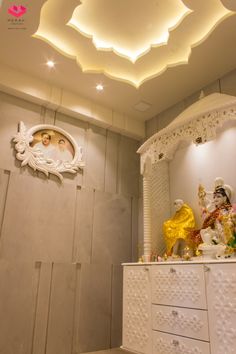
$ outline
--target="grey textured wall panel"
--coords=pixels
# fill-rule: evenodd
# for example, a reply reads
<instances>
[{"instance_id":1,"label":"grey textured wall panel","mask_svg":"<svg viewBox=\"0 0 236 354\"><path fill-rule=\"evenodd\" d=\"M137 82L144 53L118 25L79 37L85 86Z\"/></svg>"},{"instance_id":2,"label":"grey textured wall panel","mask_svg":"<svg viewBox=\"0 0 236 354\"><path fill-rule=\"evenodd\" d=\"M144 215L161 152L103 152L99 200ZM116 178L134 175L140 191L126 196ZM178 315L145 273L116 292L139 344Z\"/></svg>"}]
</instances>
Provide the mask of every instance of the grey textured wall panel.
<instances>
[{"instance_id":1,"label":"grey textured wall panel","mask_svg":"<svg viewBox=\"0 0 236 354\"><path fill-rule=\"evenodd\" d=\"M139 194L139 157L136 152L138 148L138 143L132 139L122 136L121 136L119 149L118 172L118 192L123 195L127 195L138 196Z\"/></svg>"},{"instance_id":2,"label":"grey textured wall panel","mask_svg":"<svg viewBox=\"0 0 236 354\"><path fill-rule=\"evenodd\" d=\"M1 121L0 134L0 168L8 170L14 170L18 169L19 163L15 163L15 153L12 147L14 145L12 141L13 136L17 133L19 120L22 120L29 128L34 125L40 124L41 116L41 109L38 105L31 104L13 97L0 93L0 117Z\"/></svg>"},{"instance_id":3,"label":"grey textured wall panel","mask_svg":"<svg viewBox=\"0 0 236 354\"><path fill-rule=\"evenodd\" d=\"M115 348L120 346L122 341L122 307L123 285L123 270L121 265L113 265L112 270L112 301L111 324L111 348Z\"/></svg>"},{"instance_id":4,"label":"grey textured wall panel","mask_svg":"<svg viewBox=\"0 0 236 354\"><path fill-rule=\"evenodd\" d=\"M35 285L34 279L35 271L33 263L10 263L1 259L0 264L0 322L0 354L31 354L33 320L33 316L35 305Z\"/></svg>"},{"instance_id":5,"label":"grey textured wall panel","mask_svg":"<svg viewBox=\"0 0 236 354\"><path fill-rule=\"evenodd\" d=\"M52 275L52 263L45 263L37 262L36 266L39 270L39 281L37 289L36 300L35 320L33 333L32 348L32 354L45 354L45 351L47 342L47 338L48 318L50 306L51 281Z\"/></svg>"},{"instance_id":6,"label":"grey textured wall panel","mask_svg":"<svg viewBox=\"0 0 236 354\"><path fill-rule=\"evenodd\" d=\"M118 158L119 146L120 136L117 134L108 131L107 134L106 152L105 171L105 191L108 192L113 193L117 193L118 171Z\"/></svg>"},{"instance_id":7,"label":"grey textured wall panel","mask_svg":"<svg viewBox=\"0 0 236 354\"><path fill-rule=\"evenodd\" d=\"M94 195L95 193L93 189L83 188L77 190L76 208L75 227L74 236L73 259L74 262L91 263L92 247L93 220L94 206Z\"/></svg>"},{"instance_id":8,"label":"grey textured wall panel","mask_svg":"<svg viewBox=\"0 0 236 354\"><path fill-rule=\"evenodd\" d=\"M81 271L80 303L79 335L80 341L80 352L82 353L110 347L111 314L111 265L101 264L82 264Z\"/></svg>"},{"instance_id":9,"label":"grey textured wall panel","mask_svg":"<svg viewBox=\"0 0 236 354\"><path fill-rule=\"evenodd\" d=\"M90 127L87 133L86 161L86 168L84 174L84 185L87 187L92 187L99 190L104 190L105 174L105 162L106 140L106 132L104 129L95 127Z\"/></svg>"},{"instance_id":10,"label":"grey textured wall panel","mask_svg":"<svg viewBox=\"0 0 236 354\"><path fill-rule=\"evenodd\" d=\"M131 229L131 198L97 191L95 192L94 213L92 255L92 263L100 263L119 264L127 261L131 259L132 252L131 251L132 242Z\"/></svg>"},{"instance_id":11,"label":"grey textured wall panel","mask_svg":"<svg viewBox=\"0 0 236 354\"><path fill-rule=\"evenodd\" d=\"M0 135L0 147L2 152L0 159L0 222L2 219L2 231L0 241L1 268L0 273L0 302L1 318L7 318L5 322L0 321L0 354L69 354L104 349L121 344L121 283L120 262L132 260L132 248L136 239L136 224L137 212L136 207L132 207L132 197L138 193L139 160L136 150L138 145L136 141L88 124L10 96L0 93L0 112L1 116ZM85 167L84 174L70 175L65 173L63 185L53 174L48 178L40 172L35 172L27 166L20 168L20 162L16 160L12 137L17 131L17 125L21 119L27 128L39 124L54 124L69 132L84 150ZM72 262L81 262L82 274L79 265Z\"/></svg>"},{"instance_id":12,"label":"grey textured wall panel","mask_svg":"<svg viewBox=\"0 0 236 354\"><path fill-rule=\"evenodd\" d=\"M1 256L13 260L23 260L60 261L71 261L72 257L73 231L74 212L75 206L75 186L70 184L57 184L53 181L43 181L37 178L33 178L26 176L20 176L15 173L11 173L6 204L5 215L2 230L1 245L0 252Z\"/></svg>"},{"instance_id":13,"label":"grey textured wall panel","mask_svg":"<svg viewBox=\"0 0 236 354\"><path fill-rule=\"evenodd\" d=\"M139 255L139 251L138 246L139 248L138 231L138 224L139 206L139 199L135 197L132 197L132 239L132 261L137 263Z\"/></svg>"},{"instance_id":14,"label":"grey textured wall panel","mask_svg":"<svg viewBox=\"0 0 236 354\"><path fill-rule=\"evenodd\" d=\"M0 170L0 241L1 239L1 233L3 221L5 209L6 199L7 195L10 173L9 171L5 171L1 169Z\"/></svg>"},{"instance_id":15,"label":"grey textured wall panel","mask_svg":"<svg viewBox=\"0 0 236 354\"><path fill-rule=\"evenodd\" d=\"M47 339L46 354L67 354L72 352L72 344L74 325L74 318L75 304L77 271L78 269L75 264L62 264L54 263L53 265L51 287L50 305L48 325Z\"/></svg>"}]
</instances>

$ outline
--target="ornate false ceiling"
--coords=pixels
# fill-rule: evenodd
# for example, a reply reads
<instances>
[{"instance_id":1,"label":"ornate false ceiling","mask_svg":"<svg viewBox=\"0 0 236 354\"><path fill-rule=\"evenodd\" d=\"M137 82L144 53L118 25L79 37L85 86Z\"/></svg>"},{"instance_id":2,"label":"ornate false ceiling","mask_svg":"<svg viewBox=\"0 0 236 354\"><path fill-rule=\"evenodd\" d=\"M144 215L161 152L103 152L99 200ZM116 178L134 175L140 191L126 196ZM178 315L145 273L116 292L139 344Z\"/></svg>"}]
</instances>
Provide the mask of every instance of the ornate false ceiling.
<instances>
[{"instance_id":1,"label":"ornate false ceiling","mask_svg":"<svg viewBox=\"0 0 236 354\"><path fill-rule=\"evenodd\" d=\"M58 111L126 134L140 138L145 137L145 126L144 122L196 92L195 101L201 90L207 86L205 94L220 90L219 79L236 68L236 0L33 0L21 0L20 4L9 0L3 0L0 5L0 89ZM24 6L25 12L21 17L16 18L8 12L13 3ZM233 84L221 82L222 93L232 93ZM191 97L184 105L180 104L176 106L178 115L191 101ZM56 66L51 69L45 65L48 60L53 60ZM95 88L100 82L105 89L99 93ZM230 84L230 92L226 91Z\"/></svg>"},{"instance_id":2,"label":"ornate false ceiling","mask_svg":"<svg viewBox=\"0 0 236 354\"><path fill-rule=\"evenodd\" d=\"M201 44L215 28L218 24L234 14L221 0L193 1L189 0L121 0L117 1L105 0L83 0L79 1L47 0L42 8L39 27L34 36L48 42L63 54L75 59L84 72L101 72L114 79L121 80L138 87L144 82L164 72L167 68L188 63L192 48Z\"/></svg>"}]
</instances>

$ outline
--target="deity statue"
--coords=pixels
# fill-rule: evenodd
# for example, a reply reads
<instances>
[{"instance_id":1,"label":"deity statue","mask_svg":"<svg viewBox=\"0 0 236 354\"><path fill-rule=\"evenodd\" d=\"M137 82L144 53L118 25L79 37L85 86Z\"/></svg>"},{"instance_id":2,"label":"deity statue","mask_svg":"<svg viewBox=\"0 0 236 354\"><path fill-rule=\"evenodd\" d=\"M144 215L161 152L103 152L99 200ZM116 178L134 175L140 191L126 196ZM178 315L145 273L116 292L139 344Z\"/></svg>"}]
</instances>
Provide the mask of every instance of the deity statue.
<instances>
[{"instance_id":1,"label":"deity statue","mask_svg":"<svg viewBox=\"0 0 236 354\"><path fill-rule=\"evenodd\" d=\"M176 212L172 218L164 222L163 227L164 236L167 250L166 251L168 255L177 256L181 256L184 248L186 244L186 239L188 238L190 230L194 229L195 225L195 221L192 209L181 199L175 199L174 205Z\"/></svg>"},{"instance_id":2,"label":"deity statue","mask_svg":"<svg viewBox=\"0 0 236 354\"><path fill-rule=\"evenodd\" d=\"M224 184L223 178L217 177L215 181L213 196L213 201L214 207L212 211L212 205L208 203L209 208L205 207L205 211L204 214L205 218L203 222L202 228L199 230L195 230L191 232L191 238L197 247L200 243L214 244L222 244L227 245L234 248L236 247L236 214L231 202L233 191L231 186ZM201 185L201 196L203 196L203 188Z\"/></svg>"}]
</instances>

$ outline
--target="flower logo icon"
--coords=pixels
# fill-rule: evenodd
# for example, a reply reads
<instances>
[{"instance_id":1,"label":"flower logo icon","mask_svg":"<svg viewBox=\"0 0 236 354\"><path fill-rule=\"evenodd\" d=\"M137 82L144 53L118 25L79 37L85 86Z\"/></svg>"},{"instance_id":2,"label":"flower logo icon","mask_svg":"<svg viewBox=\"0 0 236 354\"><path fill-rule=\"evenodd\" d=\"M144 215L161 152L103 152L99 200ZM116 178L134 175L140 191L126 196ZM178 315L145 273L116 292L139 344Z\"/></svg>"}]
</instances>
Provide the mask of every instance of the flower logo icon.
<instances>
[{"instance_id":1,"label":"flower logo icon","mask_svg":"<svg viewBox=\"0 0 236 354\"><path fill-rule=\"evenodd\" d=\"M27 8L21 5L14 5L8 8L8 13L15 17L18 17L16 18L23 16L26 12Z\"/></svg>"}]
</instances>

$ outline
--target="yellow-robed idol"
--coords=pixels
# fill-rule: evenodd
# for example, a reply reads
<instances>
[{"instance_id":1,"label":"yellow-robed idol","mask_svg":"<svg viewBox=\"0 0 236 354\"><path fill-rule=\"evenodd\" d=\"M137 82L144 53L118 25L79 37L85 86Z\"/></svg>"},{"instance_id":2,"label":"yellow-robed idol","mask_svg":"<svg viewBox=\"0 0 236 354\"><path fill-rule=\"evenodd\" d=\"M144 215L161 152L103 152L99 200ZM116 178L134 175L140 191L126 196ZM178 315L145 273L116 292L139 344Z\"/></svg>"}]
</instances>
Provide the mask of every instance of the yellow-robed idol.
<instances>
[{"instance_id":1,"label":"yellow-robed idol","mask_svg":"<svg viewBox=\"0 0 236 354\"><path fill-rule=\"evenodd\" d=\"M178 241L186 240L189 234L189 231L195 227L195 221L193 212L191 208L180 199L176 199L174 204L176 211L175 215L170 219L163 223L163 228L164 234L167 251L167 255L171 253L173 248Z\"/></svg>"}]
</instances>

